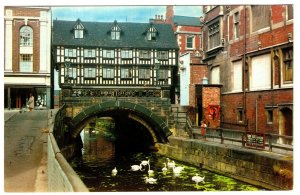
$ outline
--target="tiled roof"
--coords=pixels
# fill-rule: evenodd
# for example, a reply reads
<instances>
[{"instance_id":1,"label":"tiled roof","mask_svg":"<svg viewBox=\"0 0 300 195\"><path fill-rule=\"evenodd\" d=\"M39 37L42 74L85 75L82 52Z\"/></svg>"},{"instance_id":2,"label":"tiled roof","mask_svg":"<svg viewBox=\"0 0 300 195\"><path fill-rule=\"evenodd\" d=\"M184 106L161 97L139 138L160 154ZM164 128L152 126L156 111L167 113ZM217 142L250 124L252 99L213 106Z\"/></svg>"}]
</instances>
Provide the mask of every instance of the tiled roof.
<instances>
[{"instance_id":1,"label":"tiled roof","mask_svg":"<svg viewBox=\"0 0 300 195\"><path fill-rule=\"evenodd\" d=\"M152 41L147 40L146 35L147 30L150 28L150 23L117 23L121 30L121 36L120 40L112 40L110 34L111 29L115 22L88 22L77 20L77 21L73 21L53 20L53 30L52 45L75 46L95 47L114 48L130 48L159 49L178 49L178 47L174 33L170 24L153 24L158 33L157 35L157 39ZM81 22L85 29L85 34L83 39L75 39L73 31L74 26L78 21Z\"/></svg>"},{"instance_id":2,"label":"tiled roof","mask_svg":"<svg viewBox=\"0 0 300 195\"><path fill-rule=\"evenodd\" d=\"M185 26L201 26L200 17L196 17L182 16L174 15L173 17L173 21L176 26L178 25Z\"/></svg>"}]
</instances>

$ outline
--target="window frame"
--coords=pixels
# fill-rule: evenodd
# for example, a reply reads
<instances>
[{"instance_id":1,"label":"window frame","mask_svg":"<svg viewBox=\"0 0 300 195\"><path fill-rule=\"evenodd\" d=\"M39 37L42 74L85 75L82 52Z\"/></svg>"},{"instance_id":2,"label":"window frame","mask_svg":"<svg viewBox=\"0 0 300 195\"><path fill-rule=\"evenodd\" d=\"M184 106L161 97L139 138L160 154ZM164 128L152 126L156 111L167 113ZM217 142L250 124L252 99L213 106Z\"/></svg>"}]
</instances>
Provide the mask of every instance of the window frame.
<instances>
[{"instance_id":1,"label":"window frame","mask_svg":"<svg viewBox=\"0 0 300 195\"><path fill-rule=\"evenodd\" d=\"M139 68L139 72L138 77L140 80L150 80L151 76L151 73L150 68Z\"/></svg>"},{"instance_id":2,"label":"window frame","mask_svg":"<svg viewBox=\"0 0 300 195\"><path fill-rule=\"evenodd\" d=\"M151 59L151 51L149 50L140 50L139 53L139 58L142 59Z\"/></svg>"},{"instance_id":3,"label":"window frame","mask_svg":"<svg viewBox=\"0 0 300 195\"><path fill-rule=\"evenodd\" d=\"M236 39L240 38L240 12L238 12L240 11L236 12L233 14L234 22L233 20L234 26L234 38Z\"/></svg>"},{"instance_id":4,"label":"window frame","mask_svg":"<svg viewBox=\"0 0 300 195\"><path fill-rule=\"evenodd\" d=\"M133 68L131 67L121 67L120 74L121 74L120 76L122 80L127 80L125 79L130 80L133 78Z\"/></svg>"},{"instance_id":5,"label":"window frame","mask_svg":"<svg viewBox=\"0 0 300 195\"><path fill-rule=\"evenodd\" d=\"M215 22L208 26L208 39L209 43L208 46L209 50L212 49L213 49L220 46L221 44L221 35L220 22L219 20Z\"/></svg>"},{"instance_id":6,"label":"window frame","mask_svg":"<svg viewBox=\"0 0 300 195\"><path fill-rule=\"evenodd\" d=\"M84 27L81 23L77 23L74 28L74 38L77 39L83 39L84 37Z\"/></svg>"},{"instance_id":7,"label":"window frame","mask_svg":"<svg viewBox=\"0 0 300 195\"><path fill-rule=\"evenodd\" d=\"M289 47L290 48L286 48L282 49L282 70L283 78L282 76L283 82L283 84L288 84L293 83L293 71L294 73L293 64L293 48ZM292 79L288 79L287 81L287 77L289 77ZM286 72L289 70L289 73ZM289 74L289 76L286 75ZM287 56L288 54L288 58Z\"/></svg>"},{"instance_id":8,"label":"window frame","mask_svg":"<svg viewBox=\"0 0 300 195\"><path fill-rule=\"evenodd\" d=\"M85 80L91 80L96 79L96 68L94 67L84 67L84 74L83 76ZM92 72L90 76L90 74L91 70Z\"/></svg>"},{"instance_id":9,"label":"window frame","mask_svg":"<svg viewBox=\"0 0 300 195\"><path fill-rule=\"evenodd\" d=\"M19 67L20 72L33 72L33 54L20 54L19 64L21 65L19 65L20 69Z\"/></svg>"},{"instance_id":10,"label":"window frame","mask_svg":"<svg viewBox=\"0 0 300 195\"><path fill-rule=\"evenodd\" d=\"M115 51L112 49L103 49L102 54L103 58L112 59L115 57Z\"/></svg>"},{"instance_id":11,"label":"window frame","mask_svg":"<svg viewBox=\"0 0 300 195\"><path fill-rule=\"evenodd\" d=\"M168 60L169 58L169 52L167 51L157 51L157 56L158 60Z\"/></svg>"},{"instance_id":12,"label":"window frame","mask_svg":"<svg viewBox=\"0 0 300 195\"><path fill-rule=\"evenodd\" d=\"M84 49L84 58L95 58L96 56L96 50L94 49Z\"/></svg>"},{"instance_id":13,"label":"window frame","mask_svg":"<svg viewBox=\"0 0 300 195\"><path fill-rule=\"evenodd\" d=\"M115 71L114 67L103 67L102 70L102 78L108 80L114 79L115 75L114 69ZM108 71L109 73L111 75L108 75Z\"/></svg>"},{"instance_id":14,"label":"window frame","mask_svg":"<svg viewBox=\"0 0 300 195\"><path fill-rule=\"evenodd\" d=\"M186 35L186 49L193 49L196 47L194 46L195 44L194 45L195 36L188 35L187 37ZM189 44L191 44L191 47L189 47ZM191 39L191 41L187 41L190 39Z\"/></svg>"},{"instance_id":15,"label":"window frame","mask_svg":"<svg viewBox=\"0 0 300 195\"><path fill-rule=\"evenodd\" d=\"M32 47L33 45L33 31L32 27L31 27L27 25L23 26L22 26L19 31L19 41L20 39L19 46L22 47Z\"/></svg>"},{"instance_id":16,"label":"window frame","mask_svg":"<svg viewBox=\"0 0 300 195\"><path fill-rule=\"evenodd\" d=\"M133 51L128 49L123 49L125 50L121 50L121 58L124 59L132 59L133 57Z\"/></svg>"}]
</instances>

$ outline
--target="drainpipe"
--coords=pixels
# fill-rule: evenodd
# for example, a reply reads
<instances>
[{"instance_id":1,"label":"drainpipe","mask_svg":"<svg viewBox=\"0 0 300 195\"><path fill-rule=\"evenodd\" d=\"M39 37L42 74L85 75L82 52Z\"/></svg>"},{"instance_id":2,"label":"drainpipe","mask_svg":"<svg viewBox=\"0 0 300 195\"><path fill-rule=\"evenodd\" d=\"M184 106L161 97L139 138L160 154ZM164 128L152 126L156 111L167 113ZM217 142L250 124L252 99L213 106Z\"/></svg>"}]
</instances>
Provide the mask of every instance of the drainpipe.
<instances>
[{"instance_id":1,"label":"drainpipe","mask_svg":"<svg viewBox=\"0 0 300 195\"><path fill-rule=\"evenodd\" d=\"M244 118L245 130L248 130L248 125L246 113L247 109L246 102L246 18L247 20L246 15L246 7L244 4L244 43L243 60L243 96Z\"/></svg>"},{"instance_id":2,"label":"drainpipe","mask_svg":"<svg viewBox=\"0 0 300 195\"><path fill-rule=\"evenodd\" d=\"M258 101L256 98L255 105L255 132L259 131L258 130Z\"/></svg>"}]
</instances>

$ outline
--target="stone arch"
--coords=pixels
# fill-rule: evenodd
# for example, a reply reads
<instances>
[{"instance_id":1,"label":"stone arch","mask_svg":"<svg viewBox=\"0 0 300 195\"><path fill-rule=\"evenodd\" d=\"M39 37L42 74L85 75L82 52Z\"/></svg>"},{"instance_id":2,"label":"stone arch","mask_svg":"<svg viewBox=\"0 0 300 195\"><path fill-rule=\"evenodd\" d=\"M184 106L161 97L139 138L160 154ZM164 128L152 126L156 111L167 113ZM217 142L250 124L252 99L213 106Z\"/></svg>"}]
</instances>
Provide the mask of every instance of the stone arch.
<instances>
[{"instance_id":1,"label":"stone arch","mask_svg":"<svg viewBox=\"0 0 300 195\"><path fill-rule=\"evenodd\" d=\"M161 142L163 143L168 141L168 137L172 134L167 125L162 118L154 113L150 110L143 106L142 105L124 101L117 100L115 101L108 101L98 104L93 105L84 109L73 118L70 122L71 131L71 135L74 139L79 135L82 130L82 128L86 125L86 121L95 116L101 115L101 113L105 113L113 111L125 111L129 113L129 118L137 122L145 127L149 132L152 136L154 142Z\"/></svg>"}]
</instances>

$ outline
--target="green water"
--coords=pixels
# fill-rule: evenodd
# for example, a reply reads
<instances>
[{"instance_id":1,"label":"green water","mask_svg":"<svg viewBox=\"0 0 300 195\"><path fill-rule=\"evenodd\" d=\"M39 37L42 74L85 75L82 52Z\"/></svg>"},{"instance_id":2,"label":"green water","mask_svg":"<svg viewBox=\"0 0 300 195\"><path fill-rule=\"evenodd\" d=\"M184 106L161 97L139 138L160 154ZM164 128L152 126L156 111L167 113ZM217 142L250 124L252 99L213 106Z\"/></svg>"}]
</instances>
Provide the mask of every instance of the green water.
<instances>
[{"instance_id":1,"label":"green water","mask_svg":"<svg viewBox=\"0 0 300 195\"><path fill-rule=\"evenodd\" d=\"M259 187L255 186L224 176L181 162L175 160L176 166L180 166L184 167L183 171L178 175L174 174L172 169L170 168L165 172L161 171L165 164L162 163L167 163L167 158L159 154L152 152L118 152L115 147L114 143L105 139L101 136L90 135L85 132L83 137L84 143L83 155L81 159L73 160L71 163L74 169L79 175L91 192L123 192L146 191L261 191L266 190ZM142 170L134 171L131 170L131 165L136 165L140 164L142 160L150 160L150 169L154 171L154 174L150 176L158 181L154 184L146 183L145 177L148 176L148 166L143 166ZM205 176L204 182L196 184L191 178L197 174L202 177ZM116 175L112 175L112 171L115 166L118 171Z\"/></svg>"}]
</instances>

